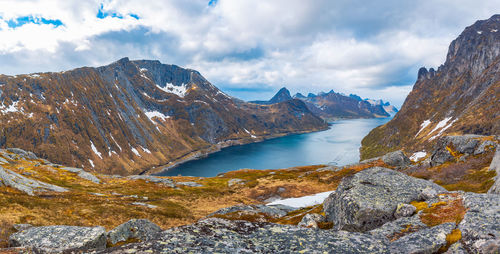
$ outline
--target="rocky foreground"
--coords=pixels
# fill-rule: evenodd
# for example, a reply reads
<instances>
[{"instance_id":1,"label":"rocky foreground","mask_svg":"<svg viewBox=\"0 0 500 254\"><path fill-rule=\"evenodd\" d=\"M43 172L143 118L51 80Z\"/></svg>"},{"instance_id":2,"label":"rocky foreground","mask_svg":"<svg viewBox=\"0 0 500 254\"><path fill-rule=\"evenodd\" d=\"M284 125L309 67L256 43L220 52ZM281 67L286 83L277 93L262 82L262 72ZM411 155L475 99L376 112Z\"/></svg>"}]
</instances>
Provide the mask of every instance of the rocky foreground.
<instances>
[{"instance_id":1,"label":"rocky foreground","mask_svg":"<svg viewBox=\"0 0 500 254\"><path fill-rule=\"evenodd\" d=\"M498 253L500 249L500 198L497 179L499 167L500 155L498 148L498 137L468 136L443 137L430 155L413 161L401 152L395 152L373 160L383 166L372 166L343 177L335 191L320 205L301 209L280 205L239 205L221 209L192 224L163 230L149 220L131 220L108 231L101 227L51 226L14 225L20 230L9 237L10 248L5 250L14 253L182 253L297 253ZM439 179L428 180L411 176L411 172L434 171L437 178L438 173L471 161L478 163L487 158L490 165L473 172L464 173L457 169L452 176L457 179L468 178L472 173L476 176L484 170L490 178L483 183L462 182L438 185ZM455 190L451 187L465 184L473 185L482 184L488 186L488 193ZM320 168L319 171L340 172L343 168Z\"/></svg>"}]
</instances>

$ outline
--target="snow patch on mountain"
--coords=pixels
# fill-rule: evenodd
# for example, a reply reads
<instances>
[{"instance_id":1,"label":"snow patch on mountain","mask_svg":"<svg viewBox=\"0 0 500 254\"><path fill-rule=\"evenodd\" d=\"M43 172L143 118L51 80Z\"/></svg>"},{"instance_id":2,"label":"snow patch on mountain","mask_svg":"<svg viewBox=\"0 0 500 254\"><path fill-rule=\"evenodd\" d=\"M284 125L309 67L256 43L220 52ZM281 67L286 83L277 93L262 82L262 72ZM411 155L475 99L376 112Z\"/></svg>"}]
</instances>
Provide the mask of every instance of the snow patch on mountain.
<instances>
[{"instance_id":1,"label":"snow patch on mountain","mask_svg":"<svg viewBox=\"0 0 500 254\"><path fill-rule=\"evenodd\" d=\"M166 82L165 87L162 87L157 84L156 86L161 90L165 92L174 94L180 97L184 97L187 93L187 85L183 83L182 84L181 86L176 86L171 83L167 83Z\"/></svg>"}]
</instances>

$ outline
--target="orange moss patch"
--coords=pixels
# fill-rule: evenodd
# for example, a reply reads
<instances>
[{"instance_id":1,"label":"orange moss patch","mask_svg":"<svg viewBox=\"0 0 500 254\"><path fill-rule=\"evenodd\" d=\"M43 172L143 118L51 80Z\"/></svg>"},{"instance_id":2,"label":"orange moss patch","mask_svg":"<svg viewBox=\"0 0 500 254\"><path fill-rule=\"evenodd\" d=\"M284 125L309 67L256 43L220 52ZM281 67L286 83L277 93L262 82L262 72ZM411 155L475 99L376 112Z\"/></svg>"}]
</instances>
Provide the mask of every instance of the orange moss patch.
<instances>
[{"instance_id":1,"label":"orange moss patch","mask_svg":"<svg viewBox=\"0 0 500 254\"><path fill-rule=\"evenodd\" d=\"M412 201L410 204L416 207L417 210L415 211L417 212L422 210L428 208L428 204L425 202Z\"/></svg>"},{"instance_id":2,"label":"orange moss patch","mask_svg":"<svg viewBox=\"0 0 500 254\"><path fill-rule=\"evenodd\" d=\"M453 229L446 237L447 244L439 249L438 253L443 253L447 251L451 245L452 245L462 239L462 234L460 230L461 229Z\"/></svg>"},{"instance_id":3,"label":"orange moss patch","mask_svg":"<svg viewBox=\"0 0 500 254\"><path fill-rule=\"evenodd\" d=\"M408 225L404 225L400 232L397 232L391 235L388 235L387 237L391 242L395 241L404 236L418 231L423 227L414 225L410 224L406 224Z\"/></svg>"},{"instance_id":4,"label":"orange moss patch","mask_svg":"<svg viewBox=\"0 0 500 254\"><path fill-rule=\"evenodd\" d=\"M420 216L421 221L428 226L431 227L445 223L449 222L453 222L457 224L462 220L465 214L466 209L463 205L462 198L457 195L459 194L446 194L439 197L447 200L433 204L430 208L425 208Z\"/></svg>"}]
</instances>

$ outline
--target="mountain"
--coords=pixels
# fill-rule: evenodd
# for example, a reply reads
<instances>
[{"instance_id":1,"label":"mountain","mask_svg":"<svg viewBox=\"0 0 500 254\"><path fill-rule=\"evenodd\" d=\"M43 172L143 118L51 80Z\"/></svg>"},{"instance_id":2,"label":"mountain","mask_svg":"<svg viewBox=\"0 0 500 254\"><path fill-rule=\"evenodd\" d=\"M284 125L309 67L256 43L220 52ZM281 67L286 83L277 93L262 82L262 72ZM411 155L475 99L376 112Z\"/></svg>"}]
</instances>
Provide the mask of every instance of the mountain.
<instances>
[{"instance_id":1,"label":"mountain","mask_svg":"<svg viewBox=\"0 0 500 254\"><path fill-rule=\"evenodd\" d=\"M305 102L310 111L316 114L324 119L331 120L345 118L365 118L386 117L390 116L390 113L386 112L384 103L372 103L371 100L364 100L356 95L345 96L332 90L327 93L323 92L316 95L311 93L306 97L299 93L293 96L294 98L299 99Z\"/></svg>"},{"instance_id":2,"label":"mountain","mask_svg":"<svg viewBox=\"0 0 500 254\"><path fill-rule=\"evenodd\" d=\"M401 109L390 122L371 131L362 141L361 155L362 159L378 156L388 151L404 148L411 151L424 150L429 150L435 143L438 137L448 134L467 134L500 135L500 129L500 15L494 15L490 19L478 21L468 27L450 44L446 60L437 70L422 68L418 71L418 78L411 92L406 99Z\"/></svg>"},{"instance_id":3,"label":"mountain","mask_svg":"<svg viewBox=\"0 0 500 254\"><path fill-rule=\"evenodd\" d=\"M252 103L264 105L268 105L286 101L293 100L289 91L286 87L282 87L269 101L249 101Z\"/></svg>"},{"instance_id":4,"label":"mountain","mask_svg":"<svg viewBox=\"0 0 500 254\"><path fill-rule=\"evenodd\" d=\"M34 152L41 157L65 165L79 167L104 173L121 174L139 173L154 167L195 157L234 144L247 143L291 133L319 130L327 127L323 120L313 115L302 101L292 100L271 105L258 105L244 102L227 95L211 84L197 71L149 60L130 61L127 57L109 65L96 68L85 67L58 73L41 73L11 76L0 75L0 148L17 147Z\"/></svg>"},{"instance_id":5,"label":"mountain","mask_svg":"<svg viewBox=\"0 0 500 254\"><path fill-rule=\"evenodd\" d=\"M395 106L391 105L390 104L389 102L385 102L382 100L377 100L367 99L363 99L368 102L373 106L382 106L382 107L384 110L385 111L391 115L395 115L398 111L398 110ZM361 99L358 95L357 97L360 99ZM349 95L352 96L354 95ZM354 96L356 96L355 94Z\"/></svg>"}]
</instances>

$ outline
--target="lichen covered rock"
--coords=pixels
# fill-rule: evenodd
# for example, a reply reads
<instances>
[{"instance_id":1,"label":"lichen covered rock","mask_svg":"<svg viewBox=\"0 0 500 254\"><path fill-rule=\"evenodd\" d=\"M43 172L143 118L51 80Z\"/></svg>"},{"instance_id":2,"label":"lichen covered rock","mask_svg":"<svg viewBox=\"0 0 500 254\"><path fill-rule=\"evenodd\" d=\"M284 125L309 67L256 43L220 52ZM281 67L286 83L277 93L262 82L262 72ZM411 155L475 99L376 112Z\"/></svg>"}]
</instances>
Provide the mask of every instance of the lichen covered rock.
<instances>
[{"instance_id":1,"label":"lichen covered rock","mask_svg":"<svg viewBox=\"0 0 500 254\"><path fill-rule=\"evenodd\" d=\"M144 219L133 219L122 224L107 233L108 241L112 246L120 242L125 242L132 239L141 241L152 240L157 233L161 231L161 228L157 225L148 220Z\"/></svg>"},{"instance_id":2,"label":"lichen covered rock","mask_svg":"<svg viewBox=\"0 0 500 254\"><path fill-rule=\"evenodd\" d=\"M422 190L429 187L434 189L439 193L447 191L445 189L431 182L424 180L408 176L406 174L385 168L375 167L360 172L349 178L344 178L338 187L335 193L331 194L324 202L324 210L328 221L333 221L335 229L339 230L356 231L364 232L378 227L387 222L395 219L394 214L398 204L403 203L409 203L412 201L417 200Z\"/></svg>"},{"instance_id":3,"label":"lichen covered rock","mask_svg":"<svg viewBox=\"0 0 500 254\"><path fill-rule=\"evenodd\" d=\"M82 251L96 249L104 249L106 246L106 233L104 227L88 227L66 226L45 226L43 227L33 227L13 234L9 237L9 244L13 247L31 247L39 249L45 252L56 253L67 251Z\"/></svg>"}]
</instances>

